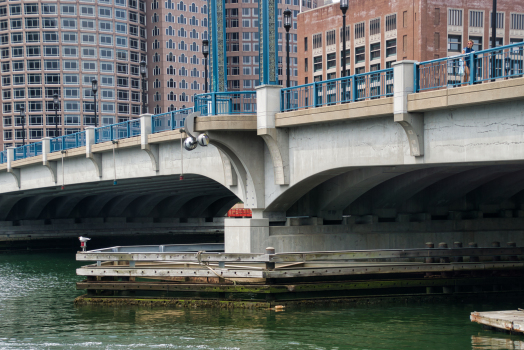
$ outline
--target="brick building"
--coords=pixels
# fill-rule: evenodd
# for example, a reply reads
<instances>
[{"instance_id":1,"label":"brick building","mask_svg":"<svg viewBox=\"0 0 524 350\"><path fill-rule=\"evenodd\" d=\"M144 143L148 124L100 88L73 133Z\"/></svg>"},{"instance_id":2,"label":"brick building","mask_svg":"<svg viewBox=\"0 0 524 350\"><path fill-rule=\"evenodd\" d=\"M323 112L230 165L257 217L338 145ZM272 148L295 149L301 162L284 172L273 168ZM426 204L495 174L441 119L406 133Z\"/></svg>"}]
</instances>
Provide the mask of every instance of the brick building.
<instances>
[{"instance_id":1,"label":"brick building","mask_svg":"<svg viewBox=\"0 0 524 350\"><path fill-rule=\"evenodd\" d=\"M386 0L349 0L349 8L346 15L346 75L350 75L388 68L396 61L405 60L423 61L460 54L468 39L472 39L475 43L474 50L479 50L491 47L491 0L468 1L464 0L401 0L393 2ZM339 77L342 71L342 13L338 2L298 14L299 85ZM518 0L498 1L497 14L497 46L524 41L524 2Z\"/></svg>"},{"instance_id":2,"label":"brick building","mask_svg":"<svg viewBox=\"0 0 524 350\"><path fill-rule=\"evenodd\" d=\"M226 43L228 91L253 90L258 85L259 75L259 51L258 0L226 0ZM319 3L323 4L323 0L283 0L278 2L278 64L279 84L284 86L286 78L286 43L285 30L282 25L283 19L283 11L289 8L292 12L293 25L290 30L290 64L291 68L290 75L291 86L297 85L298 70L297 65L298 50L297 41L297 17L300 12L316 8Z\"/></svg>"}]
</instances>

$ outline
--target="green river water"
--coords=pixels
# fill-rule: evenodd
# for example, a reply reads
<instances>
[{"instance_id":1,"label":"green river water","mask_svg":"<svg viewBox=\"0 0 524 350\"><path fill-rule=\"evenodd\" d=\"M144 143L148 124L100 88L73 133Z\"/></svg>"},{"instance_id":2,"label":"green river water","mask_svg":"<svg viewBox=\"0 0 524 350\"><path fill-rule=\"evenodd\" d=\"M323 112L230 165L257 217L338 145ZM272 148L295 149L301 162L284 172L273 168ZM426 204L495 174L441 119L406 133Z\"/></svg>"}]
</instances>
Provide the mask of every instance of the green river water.
<instances>
[{"instance_id":1,"label":"green river water","mask_svg":"<svg viewBox=\"0 0 524 350\"><path fill-rule=\"evenodd\" d=\"M0 349L254 349L503 349L524 349L524 336L512 336L485 330L469 321L469 312L523 308L514 301L500 301L488 303L471 303L467 302L451 304L379 305L360 307L327 307L292 309L281 312L262 310L175 309L134 307L76 307L72 300L83 292L75 290L75 283L83 278L76 275L75 269L83 264L75 261L75 254L63 253L0 254Z\"/></svg>"}]
</instances>

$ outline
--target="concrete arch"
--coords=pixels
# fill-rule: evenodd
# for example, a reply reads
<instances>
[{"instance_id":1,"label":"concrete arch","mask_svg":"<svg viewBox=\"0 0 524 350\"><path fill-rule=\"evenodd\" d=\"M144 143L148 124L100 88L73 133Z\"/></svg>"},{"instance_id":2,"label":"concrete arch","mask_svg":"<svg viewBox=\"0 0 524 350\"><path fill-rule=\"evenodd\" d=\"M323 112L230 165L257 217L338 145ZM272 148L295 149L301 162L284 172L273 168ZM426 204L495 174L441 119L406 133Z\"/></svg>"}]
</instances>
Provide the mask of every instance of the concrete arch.
<instances>
[{"instance_id":1,"label":"concrete arch","mask_svg":"<svg viewBox=\"0 0 524 350\"><path fill-rule=\"evenodd\" d=\"M487 206L497 204L507 200L523 190L524 190L524 169L504 175L497 179L485 184L478 189L479 193L479 206Z\"/></svg>"},{"instance_id":2,"label":"concrete arch","mask_svg":"<svg viewBox=\"0 0 524 350\"><path fill-rule=\"evenodd\" d=\"M15 196L3 196L1 197L0 198L0 221L5 221L9 216L14 206L25 197Z\"/></svg>"},{"instance_id":3,"label":"concrete arch","mask_svg":"<svg viewBox=\"0 0 524 350\"><path fill-rule=\"evenodd\" d=\"M202 217L221 217L225 216L230 209L239 201L238 197L226 196L228 197L223 197L219 199L210 205L201 213Z\"/></svg>"},{"instance_id":4,"label":"concrete arch","mask_svg":"<svg viewBox=\"0 0 524 350\"><path fill-rule=\"evenodd\" d=\"M208 133L210 138L210 143L217 148L228 157L235 170L242 185L242 198L247 208L258 209L265 209L265 198L264 159L260 156L264 151L264 142L261 138L256 136L256 132L243 132L241 133L232 131L222 132L213 131Z\"/></svg>"}]
</instances>

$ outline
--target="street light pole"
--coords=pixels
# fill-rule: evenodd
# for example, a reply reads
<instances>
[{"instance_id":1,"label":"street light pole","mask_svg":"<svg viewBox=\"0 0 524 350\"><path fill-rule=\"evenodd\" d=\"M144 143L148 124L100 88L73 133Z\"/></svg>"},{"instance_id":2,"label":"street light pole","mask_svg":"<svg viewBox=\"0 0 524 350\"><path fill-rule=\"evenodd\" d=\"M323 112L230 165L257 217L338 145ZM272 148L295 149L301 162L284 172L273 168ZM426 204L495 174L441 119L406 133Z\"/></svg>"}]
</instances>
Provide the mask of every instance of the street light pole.
<instances>
[{"instance_id":1,"label":"street light pole","mask_svg":"<svg viewBox=\"0 0 524 350\"><path fill-rule=\"evenodd\" d=\"M97 109L96 102L96 96L98 88L98 81L95 79L93 79L92 82L92 88L94 99L94 107L95 123L95 127L99 126L98 125Z\"/></svg>"},{"instance_id":2,"label":"street light pole","mask_svg":"<svg viewBox=\"0 0 524 350\"><path fill-rule=\"evenodd\" d=\"M203 40L202 43L202 52L204 56L205 70L205 93L209 92L208 91L208 70L207 63L208 65L207 58L207 57L209 53L209 41L207 40Z\"/></svg>"},{"instance_id":3,"label":"street light pole","mask_svg":"<svg viewBox=\"0 0 524 350\"><path fill-rule=\"evenodd\" d=\"M59 94L55 93L53 98L55 114L55 137L61 136L58 133L58 124L57 113L59 104L58 95Z\"/></svg>"},{"instance_id":4,"label":"street light pole","mask_svg":"<svg viewBox=\"0 0 524 350\"><path fill-rule=\"evenodd\" d=\"M23 145L25 145L25 106L20 106L20 115L22 119L22 131Z\"/></svg>"},{"instance_id":5,"label":"street light pole","mask_svg":"<svg viewBox=\"0 0 524 350\"><path fill-rule=\"evenodd\" d=\"M284 27L286 31L286 83L286 87L289 88L290 86L290 70L289 65L290 67L289 50L289 31L291 27L292 23L291 22L291 12L292 11L287 8L284 12Z\"/></svg>"},{"instance_id":6,"label":"street light pole","mask_svg":"<svg viewBox=\"0 0 524 350\"><path fill-rule=\"evenodd\" d=\"M142 114L144 114L147 112L146 107L146 95L145 91L146 79L147 70L146 63L143 59L140 64L140 71L142 78Z\"/></svg>"},{"instance_id":7,"label":"street light pole","mask_svg":"<svg viewBox=\"0 0 524 350\"><path fill-rule=\"evenodd\" d=\"M342 57L342 66L343 64L341 76L344 77L346 76L346 13L348 9L348 0L340 0L340 8L343 14L343 18L342 37L343 44Z\"/></svg>"},{"instance_id":8,"label":"street light pole","mask_svg":"<svg viewBox=\"0 0 524 350\"><path fill-rule=\"evenodd\" d=\"M497 0L493 0L492 19L491 34L492 38L491 43L492 48L496 48L496 42L497 12ZM492 81L494 81L496 74L496 63L495 56L496 55L492 54L491 61L491 69Z\"/></svg>"}]
</instances>

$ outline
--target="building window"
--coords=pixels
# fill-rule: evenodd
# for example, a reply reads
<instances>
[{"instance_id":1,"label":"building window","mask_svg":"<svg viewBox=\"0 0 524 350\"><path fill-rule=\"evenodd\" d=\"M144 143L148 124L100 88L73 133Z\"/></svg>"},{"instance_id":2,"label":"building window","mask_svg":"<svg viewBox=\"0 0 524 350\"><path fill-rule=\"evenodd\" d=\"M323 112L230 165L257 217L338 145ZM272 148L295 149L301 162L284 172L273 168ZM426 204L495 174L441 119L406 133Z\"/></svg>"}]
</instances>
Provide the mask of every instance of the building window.
<instances>
[{"instance_id":1,"label":"building window","mask_svg":"<svg viewBox=\"0 0 524 350\"><path fill-rule=\"evenodd\" d=\"M314 72L322 71L322 56L316 56L318 57L314 57Z\"/></svg>"},{"instance_id":2,"label":"building window","mask_svg":"<svg viewBox=\"0 0 524 350\"><path fill-rule=\"evenodd\" d=\"M308 72L308 58L305 58L304 61L304 71L307 72Z\"/></svg>"},{"instance_id":3,"label":"building window","mask_svg":"<svg viewBox=\"0 0 524 350\"><path fill-rule=\"evenodd\" d=\"M469 38L469 39L473 41L474 44L472 48L475 51L481 51L483 46L482 43L482 37L478 36L473 36Z\"/></svg>"},{"instance_id":4,"label":"building window","mask_svg":"<svg viewBox=\"0 0 524 350\"><path fill-rule=\"evenodd\" d=\"M363 46L355 48L355 55L356 53L355 62L356 64L360 63L365 62L365 48L366 47Z\"/></svg>"},{"instance_id":5,"label":"building window","mask_svg":"<svg viewBox=\"0 0 524 350\"><path fill-rule=\"evenodd\" d=\"M483 28L483 11L476 11L470 10L469 15L469 27Z\"/></svg>"},{"instance_id":6,"label":"building window","mask_svg":"<svg viewBox=\"0 0 524 350\"><path fill-rule=\"evenodd\" d=\"M456 52L461 53L462 50L461 45L462 44L461 35L448 35L448 51L451 52Z\"/></svg>"},{"instance_id":7,"label":"building window","mask_svg":"<svg viewBox=\"0 0 524 350\"><path fill-rule=\"evenodd\" d=\"M350 40L350 26L346 26L345 34L345 38L346 42ZM344 34L343 33L343 28L341 28L340 31L340 41L343 41Z\"/></svg>"},{"instance_id":8,"label":"building window","mask_svg":"<svg viewBox=\"0 0 524 350\"><path fill-rule=\"evenodd\" d=\"M448 9L448 25L451 26L462 26L462 10L460 9Z\"/></svg>"},{"instance_id":9,"label":"building window","mask_svg":"<svg viewBox=\"0 0 524 350\"><path fill-rule=\"evenodd\" d=\"M306 37L304 37L304 51L308 51L308 38Z\"/></svg>"},{"instance_id":10,"label":"building window","mask_svg":"<svg viewBox=\"0 0 524 350\"><path fill-rule=\"evenodd\" d=\"M326 69L336 68L337 63L336 60L336 53L331 53L327 55L327 65Z\"/></svg>"},{"instance_id":11,"label":"building window","mask_svg":"<svg viewBox=\"0 0 524 350\"><path fill-rule=\"evenodd\" d=\"M380 18L375 19L371 20L370 21L370 35L375 35L380 34Z\"/></svg>"},{"instance_id":12,"label":"building window","mask_svg":"<svg viewBox=\"0 0 524 350\"><path fill-rule=\"evenodd\" d=\"M524 14L513 14L515 13L511 14L511 20L510 29L515 30L524 30Z\"/></svg>"},{"instance_id":13,"label":"building window","mask_svg":"<svg viewBox=\"0 0 524 350\"><path fill-rule=\"evenodd\" d=\"M327 32L326 33L326 46L335 45L336 41L335 30L331 30Z\"/></svg>"},{"instance_id":14,"label":"building window","mask_svg":"<svg viewBox=\"0 0 524 350\"><path fill-rule=\"evenodd\" d=\"M496 28L499 29L503 29L504 27L504 12L497 12L496 24ZM490 12L490 29L492 25L492 12Z\"/></svg>"},{"instance_id":15,"label":"building window","mask_svg":"<svg viewBox=\"0 0 524 350\"><path fill-rule=\"evenodd\" d=\"M396 39L394 39L386 41L386 57L396 56Z\"/></svg>"},{"instance_id":16,"label":"building window","mask_svg":"<svg viewBox=\"0 0 524 350\"><path fill-rule=\"evenodd\" d=\"M364 38L365 34L365 29L364 22L356 24L355 25L355 39L359 39Z\"/></svg>"},{"instance_id":17,"label":"building window","mask_svg":"<svg viewBox=\"0 0 524 350\"><path fill-rule=\"evenodd\" d=\"M380 43L375 43L370 45L370 60L380 59Z\"/></svg>"},{"instance_id":18,"label":"building window","mask_svg":"<svg viewBox=\"0 0 524 350\"><path fill-rule=\"evenodd\" d=\"M317 34L313 35L313 49L317 49L322 47L322 34Z\"/></svg>"},{"instance_id":19,"label":"building window","mask_svg":"<svg viewBox=\"0 0 524 350\"><path fill-rule=\"evenodd\" d=\"M389 31L396 30L396 14L390 14L392 15L387 15L386 18L385 23L386 21L386 31Z\"/></svg>"}]
</instances>

